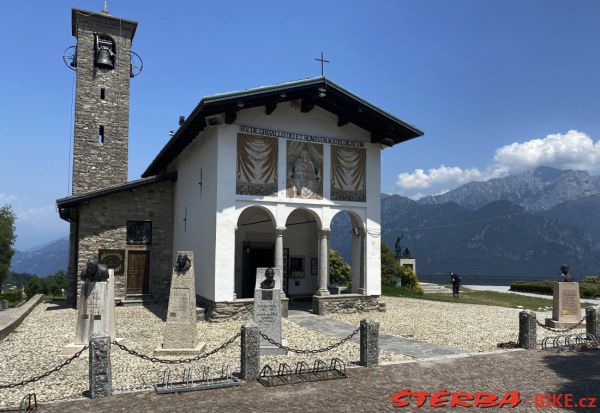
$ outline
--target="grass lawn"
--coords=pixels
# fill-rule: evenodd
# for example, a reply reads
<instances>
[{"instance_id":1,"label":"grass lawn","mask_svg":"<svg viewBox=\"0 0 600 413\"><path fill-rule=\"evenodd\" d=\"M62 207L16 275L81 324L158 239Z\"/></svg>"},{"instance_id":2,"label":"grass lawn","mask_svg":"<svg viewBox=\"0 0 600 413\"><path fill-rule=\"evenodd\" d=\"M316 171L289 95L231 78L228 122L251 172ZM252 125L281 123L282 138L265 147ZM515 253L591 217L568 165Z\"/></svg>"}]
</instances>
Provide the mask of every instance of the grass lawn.
<instances>
[{"instance_id":1,"label":"grass lawn","mask_svg":"<svg viewBox=\"0 0 600 413\"><path fill-rule=\"evenodd\" d=\"M407 297L426 300L448 302L497 306L515 308L519 308L535 310L542 310L546 307L552 308L553 304L552 300L543 298L525 296L517 294L488 291L477 291L466 288L462 288L458 300L454 299L451 293L447 294L432 294L416 295L413 291L402 287L382 286L382 294L385 296L394 296ZM588 305L586 303L582 303L582 308Z\"/></svg>"}]
</instances>

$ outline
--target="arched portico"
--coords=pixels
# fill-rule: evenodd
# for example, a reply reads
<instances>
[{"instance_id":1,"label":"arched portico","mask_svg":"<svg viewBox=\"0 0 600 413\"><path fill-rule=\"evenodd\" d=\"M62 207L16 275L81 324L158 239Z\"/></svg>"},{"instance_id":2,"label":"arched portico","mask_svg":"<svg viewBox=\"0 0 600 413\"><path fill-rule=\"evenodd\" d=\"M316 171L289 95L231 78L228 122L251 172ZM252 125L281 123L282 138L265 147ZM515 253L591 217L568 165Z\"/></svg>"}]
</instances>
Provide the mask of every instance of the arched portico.
<instances>
[{"instance_id":1,"label":"arched portico","mask_svg":"<svg viewBox=\"0 0 600 413\"><path fill-rule=\"evenodd\" d=\"M343 231L343 234L331 234L337 239L339 244L343 247L348 245L344 237L351 237L350 251L337 251L344 252L349 253L350 259L348 263L351 267L352 280L351 285L351 289L352 293L364 294L366 282L366 270L365 249L366 245L365 238L365 226L361 217L356 211L343 209L337 209L331 219L332 223L338 223L334 227L342 227L339 231Z\"/></svg>"},{"instance_id":2,"label":"arched portico","mask_svg":"<svg viewBox=\"0 0 600 413\"><path fill-rule=\"evenodd\" d=\"M234 289L236 298L253 298L256 276L256 268L275 266L275 219L270 210L262 206L252 205L244 208L238 215L235 239L235 284Z\"/></svg>"},{"instance_id":3,"label":"arched portico","mask_svg":"<svg viewBox=\"0 0 600 413\"><path fill-rule=\"evenodd\" d=\"M284 288L287 295L291 297L312 296L318 290L320 275L320 264L318 239L321 228L321 219L314 211L304 208L296 208L286 215L285 227L278 228L278 239L281 239L282 251L282 257L281 261L284 275Z\"/></svg>"}]
</instances>

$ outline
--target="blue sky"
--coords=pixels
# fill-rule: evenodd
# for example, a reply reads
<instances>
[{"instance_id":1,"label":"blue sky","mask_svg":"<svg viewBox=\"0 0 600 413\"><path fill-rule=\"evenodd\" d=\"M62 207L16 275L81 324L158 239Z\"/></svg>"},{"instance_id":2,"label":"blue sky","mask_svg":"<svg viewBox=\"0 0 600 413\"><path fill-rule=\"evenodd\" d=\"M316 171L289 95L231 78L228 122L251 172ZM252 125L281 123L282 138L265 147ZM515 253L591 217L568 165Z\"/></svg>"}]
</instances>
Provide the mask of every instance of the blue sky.
<instances>
[{"instance_id":1,"label":"blue sky","mask_svg":"<svg viewBox=\"0 0 600 413\"><path fill-rule=\"evenodd\" d=\"M382 191L416 197L450 189L470 180L501 176L541 164L586 169L600 174L600 116L600 1L447 1L228 1L113 1L109 1L110 14L139 21L133 48L144 58L145 72L131 82L129 179L137 179L177 126L178 115L187 115L204 95L319 75L319 64L313 60L322 50L332 63L326 66L326 75L344 87L425 131L424 137L382 152ZM62 50L76 42L70 31L70 8L75 7L96 11L102 9L103 1L24 0L4 3L0 31L3 41L2 87L0 105L0 204L10 203L18 214L16 247L24 249L67 234L67 224L59 220L54 209L54 199L68 195L69 143L72 126L73 73L62 64Z\"/></svg>"}]
</instances>

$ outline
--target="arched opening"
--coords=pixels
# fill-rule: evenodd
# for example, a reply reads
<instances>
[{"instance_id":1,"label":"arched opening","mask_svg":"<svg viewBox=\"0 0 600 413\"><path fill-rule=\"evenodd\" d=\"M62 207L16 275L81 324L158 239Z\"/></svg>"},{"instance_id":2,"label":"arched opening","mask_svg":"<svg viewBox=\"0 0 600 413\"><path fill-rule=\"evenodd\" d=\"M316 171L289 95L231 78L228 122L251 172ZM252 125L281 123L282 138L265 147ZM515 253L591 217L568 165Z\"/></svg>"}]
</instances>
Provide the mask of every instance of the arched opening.
<instances>
[{"instance_id":1,"label":"arched opening","mask_svg":"<svg viewBox=\"0 0 600 413\"><path fill-rule=\"evenodd\" d=\"M237 223L235 249L235 290L236 298L253 298L256 278L256 269L260 267L274 267L275 232L275 221L271 214L267 209L257 206L252 206L247 208L241 213Z\"/></svg>"},{"instance_id":2,"label":"arched opening","mask_svg":"<svg viewBox=\"0 0 600 413\"><path fill-rule=\"evenodd\" d=\"M295 209L288 217L286 221L286 228L283 237L283 276L284 291L290 298L299 299L305 297L311 297L317 290L319 285L318 232L321 227L320 220L314 212L304 209Z\"/></svg>"},{"instance_id":3,"label":"arched opening","mask_svg":"<svg viewBox=\"0 0 600 413\"><path fill-rule=\"evenodd\" d=\"M338 277L331 270L333 263L330 262L330 268L329 281L331 286L336 287L339 292L363 293L365 283L364 279L365 271L365 236L364 225L360 217L355 212L342 210L335 214L331 222L330 248L330 255L332 250L336 251L350 268L349 275ZM340 263L336 266L338 274L347 272L340 268Z\"/></svg>"}]
</instances>

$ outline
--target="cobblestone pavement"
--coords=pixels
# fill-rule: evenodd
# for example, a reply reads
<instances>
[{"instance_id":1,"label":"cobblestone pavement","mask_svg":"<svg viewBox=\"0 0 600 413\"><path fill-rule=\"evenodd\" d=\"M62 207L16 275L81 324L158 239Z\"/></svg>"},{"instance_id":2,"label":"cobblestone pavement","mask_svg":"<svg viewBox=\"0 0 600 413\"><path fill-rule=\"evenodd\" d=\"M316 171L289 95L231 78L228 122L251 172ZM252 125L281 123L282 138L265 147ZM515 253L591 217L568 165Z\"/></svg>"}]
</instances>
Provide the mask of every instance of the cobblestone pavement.
<instances>
[{"instance_id":1,"label":"cobblestone pavement","mask_svg":"<svg viewBox=\"0 0 600 413\"><path fill-rule=\"evenodd\" d=\"M474 355L466 357L456 356L441 357L437 359L378 366L374 368L348 369L349 378L324 382L299 384L266 389L256 382L243 383L241 387L170 395L157 395L151 392L118 395L102 399L73 401L42 405L39 411L68 413L75 412L269 412L379 412L383 411L434 412L468 410L463 408L447 408L416 407L413 398L410 406L405 408L393 408L390 397L393 393L408 388L417 391L435 392L440 389L467 392L486 391L501 395L511 391L519 391L523 399L532 398L537 393L572 393L577 401L579 397L600 397L600 350L590 350L574 353L563 353L536 351L511 351L502 353ZM564 408L535 408L532 402L522 402L517 408L489 409L471 408L467 411L563 412L578 411L599 412L600 407L579 410Z\"/></svg>"}]
</instances>

